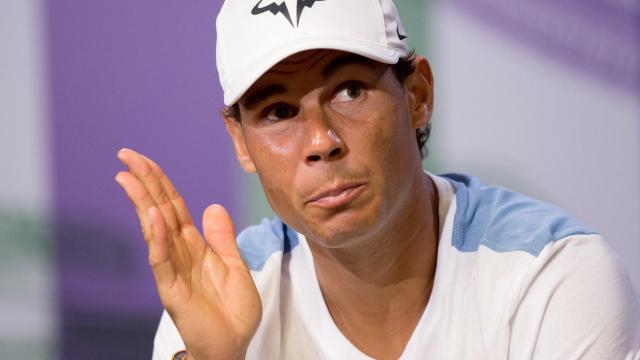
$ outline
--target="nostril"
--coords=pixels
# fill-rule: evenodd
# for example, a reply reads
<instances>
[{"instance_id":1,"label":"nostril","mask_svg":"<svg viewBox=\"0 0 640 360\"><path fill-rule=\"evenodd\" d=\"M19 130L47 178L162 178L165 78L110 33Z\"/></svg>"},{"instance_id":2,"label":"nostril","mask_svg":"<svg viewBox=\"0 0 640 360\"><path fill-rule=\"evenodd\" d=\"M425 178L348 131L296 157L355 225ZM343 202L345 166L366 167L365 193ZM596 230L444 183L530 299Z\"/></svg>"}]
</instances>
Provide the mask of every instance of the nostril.
<instances>
[{"instance_id":1,"label":"nostril","mask_svg":"<svg viewBox=\"0 0 640 360\"><path fill-rule=\"evenodd\" d=\"M341 149L338 147L336 148L329 153L329 157L335 157L335 156L340 154L341 153Z\"/></svg>"},{"instance_id":2,"label":"nostril","mask_svg":"<svg viewBox=\"0 0 640 360\"><path fill-rule=\"evenodd\" d=\"M307 157L308 161L313 162L319 161L322 158L318 155L311 155Z\"/></svg>"}]
</instances>

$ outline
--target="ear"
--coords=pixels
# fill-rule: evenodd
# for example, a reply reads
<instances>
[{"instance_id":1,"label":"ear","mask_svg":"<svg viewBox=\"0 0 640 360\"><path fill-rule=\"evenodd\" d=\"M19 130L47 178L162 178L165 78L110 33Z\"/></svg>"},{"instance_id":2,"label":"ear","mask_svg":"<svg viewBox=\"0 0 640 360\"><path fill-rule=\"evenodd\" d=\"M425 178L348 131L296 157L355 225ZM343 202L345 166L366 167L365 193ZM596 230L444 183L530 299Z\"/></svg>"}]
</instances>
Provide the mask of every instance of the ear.
<instances>
[{"instance_id":1,"label":"ear","mask_svg":"<svg viewBox=\"0 0 640 360\"><path fill-rule=\"evenodd\" d=\"M415 70L405 81L405 85L408 95L410 113L413 128L421 128L427 125L430 121L433 113L434 99L434 86L431 68L427 60L423 56L417 55L413 62Z\"/></svg>"},{"instance_id":2,"label":"ear","mask_svg":"<svg viewBox=\"0 0 640 360\"><path fill-rule=\"evenodd\" d=\"M236 155L239 162L244 171L250 173L255 173L256 170L255 166L247 149L245 139L241 123L232 117L224 116L224 120L227 131L232 140L233 141Z\"/></svg>"}]
</instances>

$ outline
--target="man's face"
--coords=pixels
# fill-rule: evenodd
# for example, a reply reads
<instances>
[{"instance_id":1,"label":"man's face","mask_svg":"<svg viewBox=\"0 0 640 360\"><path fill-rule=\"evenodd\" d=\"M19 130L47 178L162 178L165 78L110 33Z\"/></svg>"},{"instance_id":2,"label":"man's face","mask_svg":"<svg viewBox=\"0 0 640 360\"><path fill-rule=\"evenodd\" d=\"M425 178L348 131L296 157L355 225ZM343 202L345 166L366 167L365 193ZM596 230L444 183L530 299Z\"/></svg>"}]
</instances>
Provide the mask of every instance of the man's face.
<instances>
[{"instance_id":1,"label":"man's face","mask_svg":"<svg viewBox=\"0 0 640 360\"><path fill-rule=\"evenodd\" d=\"M430 101L430 83L426 96L423 89L416 95L411 79L402 85L393 74L391 67L348 53L326 50L316 50L296 54L279 63L257 81L239 101L241 123L225 119L240 161L246 171L257 171L268 200L275 212L288 224L314 241L328 247L339 247L377 233L392 220L399 207L411 202L409 191L416 176L421 173L421 163L415 137L415 129L425 125L430 113L420 102Z\"/></svg>"}]
</instances>

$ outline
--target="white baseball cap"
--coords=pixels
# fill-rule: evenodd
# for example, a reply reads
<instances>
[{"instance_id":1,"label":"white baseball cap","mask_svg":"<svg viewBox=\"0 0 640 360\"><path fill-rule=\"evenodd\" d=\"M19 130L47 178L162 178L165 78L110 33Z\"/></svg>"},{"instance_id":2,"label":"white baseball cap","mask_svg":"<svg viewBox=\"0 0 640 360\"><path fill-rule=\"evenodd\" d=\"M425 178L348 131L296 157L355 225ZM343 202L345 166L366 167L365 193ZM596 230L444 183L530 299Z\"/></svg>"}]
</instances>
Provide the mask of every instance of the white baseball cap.
<instances>
[{"instance_id":1,"label":"white baseball cap","mask_svg":"<svg viewBox=\"0 0 640 360\"><path fill-rule=\"evenodd\" d=\"M386 64L395 64L402 57L407 55L406 33L402 25L393 0L225 0L216 22L217 34L216 58L220 81L224 92L224 104L233 105L252 85L258 79L274 65L291 55L308 49L335 49L358 54Z\"/></svg>"}]
</instances>

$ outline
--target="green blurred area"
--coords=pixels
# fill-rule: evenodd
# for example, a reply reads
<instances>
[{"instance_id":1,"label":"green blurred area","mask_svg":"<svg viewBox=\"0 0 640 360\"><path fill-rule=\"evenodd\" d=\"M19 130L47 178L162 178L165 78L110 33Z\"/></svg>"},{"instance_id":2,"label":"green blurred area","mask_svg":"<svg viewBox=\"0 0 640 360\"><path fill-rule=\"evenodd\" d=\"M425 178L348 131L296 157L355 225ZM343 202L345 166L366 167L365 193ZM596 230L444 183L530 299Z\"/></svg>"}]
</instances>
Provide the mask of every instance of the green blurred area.
<instances>
[{"instance_id":1,"label":"green blurred area","mask_svg":"<svg viewBox=\"0 0 640 360\"><path fill-rule=\"evenodd\" d=\"M44 216L33 211L13 208L0 208L0 238L2 241L2 250L0 253L0 269L12 264L26 259L31 260L37 260L45 261L50 257L52 250L52 245L49 240L50 232L50 227Z\"/></svg>"},{"instance_id":2,"label":"green blurred area","mask_svg":"<svg viewBox=\"0 0 640 360\"><path fill-rule=\"evenodd\" d=\"M34 211L5 207L0 209L0 305L0 316L4 324L0 329L0 359L53 359L55 350L53 315L55 308L55 275L53 271L53 250L50 223L44 215Z\"/></svg>"},{"instance_id":3,"label":"green blurred area","mask_svg":"<svg viewBox=\"0 0 640 360\"><path fill-rule=\"evenodd\" d=\"M52 353L52 348L51 344L39 340L27 339L22 339L7 341L0 339L0 359L40 360L47 360L56 358Z\"/></svg>"},{"instance_id":4,"label":"green blurred area","mask_svg":"<svg viewBox=\"0 0 640 360\"><path fill-rule=\"evenodd\" d=\"M401 16L402 22L407 33L407 40L410 47L414 48L418 54L424 54L426 49L427 40L427 28L425 20L425 16L427 9L428 3L424 1L408 0L396 0L395 3Z\"/></svg>"}]
</instances>

